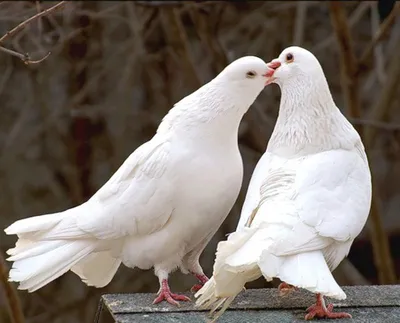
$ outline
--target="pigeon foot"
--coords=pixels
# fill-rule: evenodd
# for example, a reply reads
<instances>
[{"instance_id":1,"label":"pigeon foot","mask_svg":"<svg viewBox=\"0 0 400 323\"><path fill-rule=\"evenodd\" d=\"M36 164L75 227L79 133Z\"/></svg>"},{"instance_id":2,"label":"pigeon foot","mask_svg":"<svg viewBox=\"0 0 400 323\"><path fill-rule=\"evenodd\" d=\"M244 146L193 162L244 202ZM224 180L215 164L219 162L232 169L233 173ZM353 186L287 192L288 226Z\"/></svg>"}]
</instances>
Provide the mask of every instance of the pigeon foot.
<instances>
[{"instance_id":1,"label":"pigeon foot","mask_svg":"<svg viewBox=\"0 0 400 323\"><path fill-rule=\"evenodd\" d=\"M158 294L158 295L153 302L153 304L157 304L163 301L164 300L168 302L170 304L176 306L180 306L179 302L177 301L191 301L191 299L185 295L181 295L172 293L169 287L168 282L165 278L162 282L162 285Z\"/></svg>"},{"instance_id":2,"label":"pigeon foot","mask_svg":"<svg viewBox=\"0 0 400 323\"><path fill-rule=\"evenodd\" d=\"M317 294L317 299L316 304L309 307L306 311L309 313L305 315L305 320L310 320L314 318L314 317L321 318L333 319L342 318L352 318L352 317L349 313L341 312L332 312L333 308L333 304L328 304L328 306L325 305L325 302L322 295L321 294Z\"/></svg>"},{"instance_id":3,"label":"pigeon foot","mask_svg":"<svg viewBox=\"0 0 400 323\"><path fill-rule=\"evenodd\" d=\"M192 274L198 279L200 283L199 284L195 284L191 289L191 292L196 292L201 289L204 285L209 279L206 275L202 274Z\"/></svg>"},{"instance_id":4,"label":"pigeon foot","mask_svg":"<svg viewBox=\"0 0 400 323\"><path fill-rule=\"evenodd\" d=\"M297 287L294 286L286 283L284 282L283 282L278 286L279 296L286 296L292 292L298 290Z\"/></svg>"}]
</instances>

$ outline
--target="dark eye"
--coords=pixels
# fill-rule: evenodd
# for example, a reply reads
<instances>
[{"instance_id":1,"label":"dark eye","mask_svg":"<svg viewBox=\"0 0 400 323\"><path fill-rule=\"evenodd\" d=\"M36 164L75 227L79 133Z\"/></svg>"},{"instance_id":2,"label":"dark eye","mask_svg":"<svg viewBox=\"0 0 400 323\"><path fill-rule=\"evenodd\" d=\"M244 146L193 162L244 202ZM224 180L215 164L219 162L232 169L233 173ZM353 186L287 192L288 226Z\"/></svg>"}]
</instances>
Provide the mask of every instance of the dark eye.
<instances>
[{"instance_id":1,"label":"dark eye","mask_svg":"<svg viewBox=\"0 0 400 323\"><path fill-rule=\"evenodd\" d=\"M256 77L257 73L254 71L249 71L246 73L246 77L248 78L252 78Z\"/></svg>"},{"instance_id":2,"label":"dark eye","mask_svg":"<svg viewBox=\"0 0 400 323\"><path fill-rule=\"evenodd\" d=\"M294 56L290 53L289 52L286 56L286 61L289 63L293 61L294 60Z\"/></svg>"}]
</instances>

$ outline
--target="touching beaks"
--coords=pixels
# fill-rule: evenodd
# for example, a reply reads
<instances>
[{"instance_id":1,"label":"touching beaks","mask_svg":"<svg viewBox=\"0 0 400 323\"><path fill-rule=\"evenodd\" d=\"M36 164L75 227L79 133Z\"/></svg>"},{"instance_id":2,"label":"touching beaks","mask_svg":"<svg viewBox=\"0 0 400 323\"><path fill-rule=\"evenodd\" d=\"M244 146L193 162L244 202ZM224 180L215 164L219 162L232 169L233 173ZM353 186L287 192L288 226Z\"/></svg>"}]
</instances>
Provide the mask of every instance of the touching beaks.
<instances>
[{"instance_id":1,"label":"touching beaks","mask_svg":"<svg viewBox=\"0 0 400 323\"><path fill-rule=\"evenodd\" d=\"M267 71L263 76L268 78L273 76L273 75L275 71L275 69L272 69L268 67L268 70Z\"/></svg>"},{"instance_id":2,"label":"touching beaks","mask_svg":"<svg viewBox=\"0 0 400 323\"><path fill-rule=\"evenodd\" d=\"M268 68L273 70L274 71L281 66L281 64L278 60L275 60L271 61L271 62L267 64Z\"/></svg>"},{"instance_id":3,"label":"touching beaks","mask_svg":"<svg viewBox=\"0 0 400 323\"><path fill-rule=\"evenodd\" d=\"M273 76L275 72L275 70L281 66L281 64L279 61L275 60L274 60L267 64L268 70L263 76L267 77L267 82L266 80L265 86L266 86L272 83L275 79Z\"/></svg>"}]
</instances>

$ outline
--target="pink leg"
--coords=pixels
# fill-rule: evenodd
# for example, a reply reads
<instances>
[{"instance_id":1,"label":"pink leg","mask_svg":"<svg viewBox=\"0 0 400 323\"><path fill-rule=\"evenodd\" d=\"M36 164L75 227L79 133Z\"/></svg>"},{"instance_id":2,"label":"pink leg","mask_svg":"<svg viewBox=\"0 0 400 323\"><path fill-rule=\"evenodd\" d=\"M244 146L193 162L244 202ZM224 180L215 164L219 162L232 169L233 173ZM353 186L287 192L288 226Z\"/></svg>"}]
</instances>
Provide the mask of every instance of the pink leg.
<instances>
[{"instance_id":1,"label":"pink leg","mask_svg":"<svg viewBox=\"0 0 400 323\"><path fill-rule=\"evenodd\" d=\"M330 304L326 307L324 299L322 295L321 294L317 294L316 296L317 300L316 299L316 304L312 306L307 309L308 314L305 316L305 320L310 320L314 318L314 317L321 318L330 318L334 319L339 318L351 318L353 317L349 314L344 312L332 312L333 308L333 304Z\"/></svg>"},{"instance_id":2,"label":"pink leg","mask_svg":"<svg viewBox=\"0 0 400 323\"><path fill-rule=\"evenodd\" d=\"M297 287L294 286L286 283L284 282L282 282L278 287L280 297L281 296L285 296L291 293L292 292L297 290Z\"/></svg>"},{"instance_id":3,"label":"pink leg","mask_svg":"<svg viewBox=\"0 0 400 323\"><path fill-rule=\"evenodd\" d=\"M169 303L176 306L179 306L179 302L176 301L192 301L186 296L172 293L169 287L167 279L163 279L160 288L159 294L152 303L155 304L159 303L164 300L165 300Z\"/></svg>"},{"instance_id":4,"label":"pink leg","mask_svg":"<svg viewBox=\"0 0 400 323\"><path fill-rule=\"evenodd\" d=\"M197 274L190 272L199 280L200 284L195 284L191 289L192 292L196 292L202 288L203 286L209 279L206 275L202 274Z\"/></svg>"}]
</instances>

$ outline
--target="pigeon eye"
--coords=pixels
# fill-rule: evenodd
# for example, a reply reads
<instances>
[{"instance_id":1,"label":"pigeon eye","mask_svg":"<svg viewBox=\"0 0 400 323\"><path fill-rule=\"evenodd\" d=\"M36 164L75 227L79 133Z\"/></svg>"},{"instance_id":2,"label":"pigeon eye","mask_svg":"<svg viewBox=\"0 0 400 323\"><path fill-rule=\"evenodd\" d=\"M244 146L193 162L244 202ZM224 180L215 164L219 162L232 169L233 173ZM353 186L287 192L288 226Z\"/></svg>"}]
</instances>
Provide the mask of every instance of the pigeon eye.
<instances>
[{"instance_id":1,"label":"pigeon eye","mask_svg":"<svg viewBox=\"0 0 400 323\"><path fill-rule=\"evenodd\" d=\"M286 55L286 62L289 63L293 62L294 58L293 54L289 53Z\"/></svg>"},{"instance_id":2,"label":"pigeon eye","mask_svg":"<svg viewBox=\"0 0 400 323\"><path fill-rule=\"evenodd\" d=\"M249 71L246 73L246 77L251 79L255 77L256 77L257 73L254 71Z\"/></svg>"}]
</instances>

